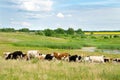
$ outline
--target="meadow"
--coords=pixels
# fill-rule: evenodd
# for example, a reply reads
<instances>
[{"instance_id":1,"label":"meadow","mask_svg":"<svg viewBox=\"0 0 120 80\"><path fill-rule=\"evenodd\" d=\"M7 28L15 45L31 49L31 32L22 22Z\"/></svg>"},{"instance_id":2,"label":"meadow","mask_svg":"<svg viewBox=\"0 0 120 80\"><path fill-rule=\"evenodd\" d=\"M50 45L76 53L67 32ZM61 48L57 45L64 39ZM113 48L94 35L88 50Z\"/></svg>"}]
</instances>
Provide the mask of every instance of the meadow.
<instances>
[{"instance_id":1,"label":"meadow","mask_svg":"<svg viewBox=\"0 0 120 80\"><path fill-rule=\"evenodd\" d=\"M7 61L2 58L0 58L0 79L3 80L120 80L120 64L118 63L107 63L103 64L93 63L83 63L71 62L57 61L44 61L36 60L26 61L22 60L22 61L13 60L9 60Z\"/></svg>"},{"instance_id":2,"label":"meadow","mask_svg":"<svg viewBox=\"0 0 120 80\"><path fill-rule=\"evenodd\" d=\"M86 38L74 37L59 38L55 37L49 37L38 35L36 35L32 33L11 32L5 33L5 32L1 32L0 35L0 80L120 80L120 64L118 63L107 63L103 64L95 63L86 63L82 62L82 63L75 62L55 61L42 61L37 59L29 60L31 61L19 60L8 60L6 61L3 57L3 52L11 51L12 52L18 50L20 50L26 53L26 51L31 50L38 50L42 53L44 54L56 52L67 52L71 54L76 54L84 56L93 55L104 55L108 57L115 58L120 58L120 54L110 54L99 52L93 52L81 51L81 48L84 46L93 46L108 45L113 46L119 45L114 49L119 49L118 46L120 46L120 42L119 40L120 38L113 38L105 39L101 36L98 35L94 37L92 36L87 36Z\"/></svg>"}]
</instances>

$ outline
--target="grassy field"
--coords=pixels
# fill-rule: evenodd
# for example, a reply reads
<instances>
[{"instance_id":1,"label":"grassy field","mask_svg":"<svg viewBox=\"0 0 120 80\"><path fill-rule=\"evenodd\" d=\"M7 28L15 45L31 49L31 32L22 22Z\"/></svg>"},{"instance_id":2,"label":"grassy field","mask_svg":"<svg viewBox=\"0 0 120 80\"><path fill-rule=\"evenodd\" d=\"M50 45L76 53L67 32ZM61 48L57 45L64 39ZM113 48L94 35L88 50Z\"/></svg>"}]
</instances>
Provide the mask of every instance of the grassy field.
<instances>
[{"instance_id":1,"label":"grassy field","mask_svg":"<svg viewBox=\"0 0 120 80\"><path fill-rule=\"evenodd\" d=\"M22 61L10 60L6 61L2 58L0 58L0 79L3 80L120 80L120 64L116 63L96 64L98 63L79 63L71 62L57 61L44 61L32 60L28 62L29 61Z\"/></svg>"},{"instance_id":2,"label":"grassy field","mask_svg":"<svg viewBox=\"0 0 120 80\"><path fill-rule=\"evenodd\" d=\"M35 59L29 61L21 60L10 60L6 61L3 57L3 52L11 51L12 52L18 50L22 50L25 54L27 50L31 50L31 49L35 50L39 50L42 54L57 52L67 52L71 54L76 54L84 56L93 55L104 55L108 57L115 58L120 58L120 54L110 54L98 52L85 52L80 50L81 47L83 46L87 46L91 45L93 46L107 44L114 44L119 46L120 40L119 42L119 38L105 39L101 38L101 36L96 36L96 38L91 38L91 36L89 36L86 38L74 38L76 39L68 38L61 38L49 37L37 35L35 35L31 33L0 33L0 80L120 80L120 64L118 63L107 63L103 64L91 63L79 63L59 61L42 61Z\"/></svg>"},{"instance_id":3,"label":"grassy field","mask_svg":"<svg viewBox=\"0 0 120 80\"><path fill-rule=\"evenodd\" d=\"M36 35L32 33L21 33L17 32L9 33L1 32L0 35L0 55L2 55L2 53L8 51L21 50L25 52L28 50L33 49L41 50L44 53L50 53L55 51L59 52L63 52L66 51L74 54L75 53L79 53L84 54L85 52L80 51L81 48L85 46L90 46L106 49L120 49L120 40L119 36L118 38L113 38L105 39L101 36L95 36L95 38L91 36L87 36L86 38L82 38L76 37L78 38L72 38L68 37L64 38L48 37L44 36ZM76 52L77 50L81 52ZM95 53L98 54L102 54L100 53ZM88 52L87 54L89 54Z\"/></svg>"}]
</instances>

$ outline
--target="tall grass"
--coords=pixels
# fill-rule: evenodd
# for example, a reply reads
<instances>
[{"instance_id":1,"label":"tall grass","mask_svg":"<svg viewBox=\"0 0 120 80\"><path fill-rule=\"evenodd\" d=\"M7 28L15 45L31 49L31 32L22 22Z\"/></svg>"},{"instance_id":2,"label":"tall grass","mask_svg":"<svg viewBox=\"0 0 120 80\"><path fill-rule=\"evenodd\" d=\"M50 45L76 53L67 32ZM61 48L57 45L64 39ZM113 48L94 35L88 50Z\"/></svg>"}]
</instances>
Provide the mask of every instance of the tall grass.
<instances>
[{"instance_id":1,"label":"tall grass","mask_svg":"<svg viewBox=\"0 0 120 80\"><path fill-rule=\"evenodd\" d=\"M100 49L109 49L113 50L116 49L120 50L120 44L104 44L102 45L98 45L97 48Z\"/></svg>"},{"instance_id":2,"label":"tall grass","mask_svg":"<svg viewBox=\"0 0 120 80\"><path fill-rule=\"evenodd\" d=\"M29 41L27 42L19 42L12 44L15 46L19 46L23 47L21 46L28 47L45 47L55 49L80 49L82 46L76 42L57 42L43 41Z\"/></svg>"},{"instance_id":3,"label":"tall grass","mask_svg":"<svg viewBox=\"0 0 120 80\"><path fill-rule=\"evenodd\" d=\"M86 47L92 46L100 48L111 49L120 49L120 40L119 36L118 38L109 38L105 39L101 36L95 36L95 38L91 37L92 36L88 36L85 38L80 38L79 36L76 38L72 38L68 37L64 38L65 37L61 38L63 37L60 38L52 37L41 36L29 33L6 33L2 32L4 33L0 33L1 37L0 35L0 44L4 45L7 44L11 45L15 47L34 47L45 48L60 49L81 49L79 48L86 46L84 47L88 46Z\"/></svg>"},{"instance_id":4,"label":"tall grass","mask_svg":"<svg viewBox=\"0 0 120 80\"><path fill-rule=\"evenodd\" d=\"M40 60L34 63L31 59L31 61L22 61L8 60L6 61L2 58L0 58L0 80L120 80L120 64L113 64L115 63L108 64L104 64L88 63L79 63L71 62L57 61L40 61Z\"/></svg>"}]
</instances>

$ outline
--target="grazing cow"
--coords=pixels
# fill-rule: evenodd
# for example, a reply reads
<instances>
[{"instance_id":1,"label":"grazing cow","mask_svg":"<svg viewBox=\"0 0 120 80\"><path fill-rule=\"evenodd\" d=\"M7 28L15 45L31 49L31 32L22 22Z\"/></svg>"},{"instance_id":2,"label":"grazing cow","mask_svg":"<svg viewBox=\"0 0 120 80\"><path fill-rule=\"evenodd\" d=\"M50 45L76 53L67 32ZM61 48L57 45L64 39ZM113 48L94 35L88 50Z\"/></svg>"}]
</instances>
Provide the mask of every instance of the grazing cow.
<instances>
[{"instance_id":1,"label":"grazing cow","mask_svg":"<svg viewBox=\"0 0 120 80\"><path fill-rule=\"evenodd\" d=\"M83 58L83 61L86 62L90 62L90 60L89 56L87 56Z\"/></svg>"},{"instance_id":2,"label":"grazing cow","mask_svg":"<svg viewBox=\"0 0 120 80\"><path fill-rule=\"evenodd\" d=\"M6 56L7 58L8 56L11 52L5 52L4 51L3 56L6 60Z\"/></svg>"},{"instance_id":3,"label":"grazing cow","mask_svg":"<svg viewBox=\"0 0 120 80\"><path fill-rule=\"evenodd\" d=\"M74 61L74 62L79 61L80 61L82 57L77 55L71 55L73 56L69 56L69 62Z\"/></svg>"},{"instance_id":4,"label":"grazing cow","mask_svg":"<svg viewBox=\"0 0 120 80\"><path fill-rule=\"evenodd\" d=\"M44 54L40 54L37 58L41 60L44 60L46 55Z\"/></svg>"},{"instance_id":5,"label":"grazing cow","mask_svg":"<svg viewBox=\"0 0 120 80\"><path fill-rule=\"evenodd\" d=\"M68 53L60 53L54 52L53 54L56 59L61 60L65 60L65 58L66 58L71 55Z\"/></svg>"},{"instance_id":6,"label":"grazing cow","mask_svg":"<svg viewBox=\"0 0 120 80\"><path fill-rule=\"evenodd\" d=\"M112 59L110 58L104 58L104 62L111 62Z\"/></svg>"},{"instance_id":7,"label":"grazing cow","mask_svg":"<svg viewBox=\"0 0 120 80\"><path fill-rule=\"evenodd\" d=\"M5 58L6 60L10 59L14 59L23 58L24 57L24 53L23 55L22 51L16 51L12 53L9 53L7 57Z\"/></svg>"},{"instance_id":8,"label":"grazing cow","mask_svg":"<svg viewBox=\"0 0 120 80\"><path fill-rule=\"evenodd\" d=\"M120 58L117 58L113 59L113 61L118 62L120 62Z\"/></svg>"},{"instance_id":9,"label":"grazing cow","mask_svg":"<svg viewBox=\"0 0 120 80\"><path fill-rule=\"evenodd\" d=\"M120 62L120 58L116 60L118 61L116 62Z\"/></svg>"},{"instance_id":10,"label":"grazing cow","mask_svg":"<svg viewBox=\"0 0 120 80\"><path fill-rule=\"evenodd\" d=\"M46 54L45 59L46 60L52 60L54 56L51 55L51 54Z\"/></svg>"},{"instance_id":11,"label":"grazing cow","mask_svg":"<svg viewBox=\"0 0 120 80\"><path fill-rule=\"evenodd\" d=\"M104 56L89 56L90 62L99 62L104 63Z\"/></svg>"},{"instance_id":12,"label":"grazing cow","mask_svg":"<svg viewBox=\"0 0 120 80\"><path fill-rule=\"evenodd\" d=\"M30 60L32 58L37 58L40 54L41 53L37 50L30 50L28 51L27 52L27 60Z\"/></svg>"}]
</instances>

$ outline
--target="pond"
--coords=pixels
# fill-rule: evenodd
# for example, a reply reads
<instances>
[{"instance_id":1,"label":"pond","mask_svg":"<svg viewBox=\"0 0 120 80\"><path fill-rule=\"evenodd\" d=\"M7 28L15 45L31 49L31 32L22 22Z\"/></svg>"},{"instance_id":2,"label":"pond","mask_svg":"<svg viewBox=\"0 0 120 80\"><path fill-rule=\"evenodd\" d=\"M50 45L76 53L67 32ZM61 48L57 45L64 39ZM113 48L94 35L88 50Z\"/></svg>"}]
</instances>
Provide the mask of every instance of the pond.
<instances>
[{"instance_id":1,"label":"pond","mask_svg":"<svg viewBox=\"0 0 120 80\"><path fill-rule=\"evenodd\" d=\"M100 52L113 54L120 54L120 50L116 50L104 49L98 49L95 47L84 47L80 50L84 51L93 52Z\"/></svg>"},{"instance_id":2,"label":"pond","mask_svg":"<svg viewBox=\"0 0 120 80\"><path fill-rule=\"evenodd\" d=\"M101 52L113 54L120 54L120 50L116 50L104 49L96 49L100 52Z\"/></svg>"}]
</instances>

